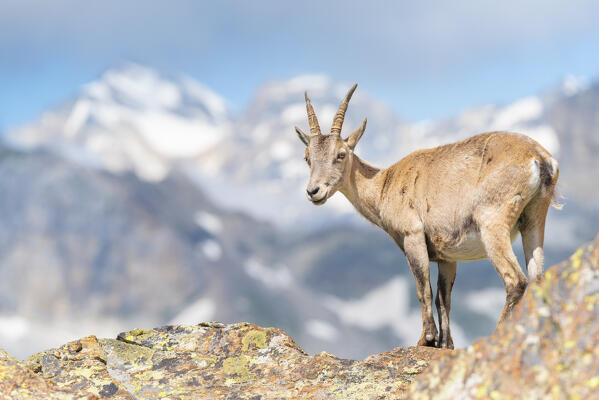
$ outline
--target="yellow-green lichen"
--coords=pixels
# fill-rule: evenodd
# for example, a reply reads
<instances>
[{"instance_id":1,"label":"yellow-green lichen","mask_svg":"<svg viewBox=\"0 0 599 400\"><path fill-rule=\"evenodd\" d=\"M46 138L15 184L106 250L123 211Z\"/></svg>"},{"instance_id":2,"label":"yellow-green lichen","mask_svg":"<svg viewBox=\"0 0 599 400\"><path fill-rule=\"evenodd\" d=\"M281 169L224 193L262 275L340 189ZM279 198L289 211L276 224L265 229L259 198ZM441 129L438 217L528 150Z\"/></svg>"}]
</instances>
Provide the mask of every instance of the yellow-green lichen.
<instances>
[{"instance_id":1,"label":"yellow-green lichen","mask_svg":"<svg viewBox=\"0 0 599 400\"><path fill-rule=\"evenodd\" d=\"M364 381L366 382L350 383L342 388L340 392L335 393L336 397L344 399L363 399L384 398L388 398L390 394L400 389L402 385L401 381L391 382L380 381L382 382Z\"/></svg>"},{"instance_id":2,"label":"yellow-green lichen","mask_svg":"<svg viewBox=\"0 0 599 400\"><path fill-rule=\"evenodd\" d=\"M242 339L242 345L243 345L242 349L244 352L248 350L251 345L257 346L255 348L261 349L267 347L266 340L266 333L261 330L252 330L245 334L245 335Z\"/></svg>"},{"instance_id":3,"label":"yellow-green lichen","mask_svg":"<svg viewBox=\"0 0 599 400\"><path fill-rule=\"evenodd\" d=\"M134 329L126 333L126 337L136 338L137 337L151 334L152 332L151 330L141 329Z\"/></svg>"},{"instance_id":4,"label":"yellow-green lichen","mask_svg":"<svg viewBox=\"0 0 599 400\"><path fill-rule=\"evenodd\" d=\"M232 376L226 380L225 384L230 385L234 383L243 383L248 381L253 377L248 367L248 365L250 358L244 355L236 357L231 357L224 360L223 365L223 369L226 374Z\"/></svg>"},{"instance_id":5,"label":"yellow-green lichen","mask_svg":"<svg viewBox=\"0 0 599 400\"><path fill-rule=\"evenodd\" d=\"M155 351L147 347L111 339L100 339L100 344L105 351L109 353L110 357L114 357L124 364L132 367L132 370L148 367L151 363L152 355L153 357Z\"/></svg>"}]
</instances>

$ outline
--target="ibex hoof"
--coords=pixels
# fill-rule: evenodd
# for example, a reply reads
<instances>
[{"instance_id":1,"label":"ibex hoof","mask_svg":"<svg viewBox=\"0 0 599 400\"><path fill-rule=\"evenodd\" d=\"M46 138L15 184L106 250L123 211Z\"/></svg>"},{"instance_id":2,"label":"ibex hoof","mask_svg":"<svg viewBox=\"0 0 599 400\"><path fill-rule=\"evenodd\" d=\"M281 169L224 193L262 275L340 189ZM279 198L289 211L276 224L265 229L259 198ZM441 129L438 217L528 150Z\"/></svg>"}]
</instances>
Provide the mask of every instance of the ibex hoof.
<instances>
[{"instance_id":1,"label":"ibex hoof","mask_svg":"<svg viewBox=\"0 0 599 400\"><path fill-rule=\"evenodd\" d=\"M417 344L419 346L433 347L437 347L438 339L438 337L433 334L429 333L427 335L423 334L419 340Z\"/></svg>"}]
</instances>

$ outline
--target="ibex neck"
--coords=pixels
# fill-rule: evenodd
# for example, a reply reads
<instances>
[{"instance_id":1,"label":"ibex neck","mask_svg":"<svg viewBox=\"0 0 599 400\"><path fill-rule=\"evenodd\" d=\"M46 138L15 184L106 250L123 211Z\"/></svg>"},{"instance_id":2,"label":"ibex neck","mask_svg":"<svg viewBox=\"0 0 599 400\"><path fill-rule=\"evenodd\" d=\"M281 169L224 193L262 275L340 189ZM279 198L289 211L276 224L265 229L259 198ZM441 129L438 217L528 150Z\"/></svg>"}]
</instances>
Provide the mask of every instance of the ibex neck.
<instances>
[{"instance_id":1,"label":"ibex neck","mask_svg":"<svg viewBox=\"0 0 599 400\"><path fill-rule=\"evenodd\" d=\"M349 178L344 184L341 191L356 209L360 213L376 225L380 225L380 220L378 203L380 198L379 181L381 174L381 169L374 167L363 161L354 154Z\"/></svg>"}]
</instances>

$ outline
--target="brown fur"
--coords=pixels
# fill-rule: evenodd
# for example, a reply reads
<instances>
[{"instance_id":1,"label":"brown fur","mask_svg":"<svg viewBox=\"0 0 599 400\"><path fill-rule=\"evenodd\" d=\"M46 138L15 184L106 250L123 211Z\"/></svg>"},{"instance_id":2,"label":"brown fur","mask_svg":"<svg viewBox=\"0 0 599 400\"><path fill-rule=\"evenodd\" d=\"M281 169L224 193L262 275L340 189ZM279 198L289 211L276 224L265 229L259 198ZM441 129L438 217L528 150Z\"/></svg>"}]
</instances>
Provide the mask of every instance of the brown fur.
<instances>
[{"instance_id":1,"label":"brown fur","mask_svg":"<svg viewBox=\"0 0 599 400\"><path fill-rule=\"evenodd\" d=\"M521 232L529 279L539 280L542 272L544 224L558 178L558 164L540 144L525 135L505 132L484 133L456 143L414 152L388 168L380 169L363 162L353 151L365 128L365 122L344 141L339 134L304 136L296 129L303 142L307 144L305 155L311 169L308 198L320 206L337 191L341 191L363 216L386 231L404 252L416 281L423 322L423 331L418 344L453 348L449 325L451 291L455 277L456 262L489 258L504 282L506 289L506 301L499 324L506 318L522 296L528 281L518 264L511 245L517 233ZM439 266L436 306L439 316L440 336L434 323L429 261L436 261Z\"/></svg>"}]
</instances>

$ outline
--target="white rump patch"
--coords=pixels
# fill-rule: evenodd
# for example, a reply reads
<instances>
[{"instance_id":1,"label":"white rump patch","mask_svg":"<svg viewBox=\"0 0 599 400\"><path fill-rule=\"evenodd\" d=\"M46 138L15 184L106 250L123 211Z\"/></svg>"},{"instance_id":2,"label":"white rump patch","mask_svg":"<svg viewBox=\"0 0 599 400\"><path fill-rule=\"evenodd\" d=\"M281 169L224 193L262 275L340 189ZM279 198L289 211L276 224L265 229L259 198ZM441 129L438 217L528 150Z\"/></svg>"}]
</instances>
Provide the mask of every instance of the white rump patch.
<instances>
[{"instance_id":1,"label":"white rump patch","mask_svg":"<svg viewBox=\"0 0 599 400\"><path fill-rule=\"evenodd\" d=\"M538 160L534 159L531 162L530 168L531 174L529 181L529 185L531 189L535 189L539 186L540 182L540 168Z\"/></svg>"}]
</instances>

